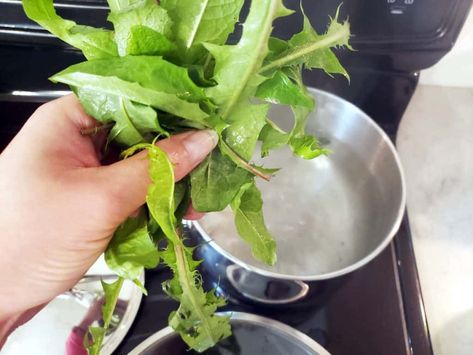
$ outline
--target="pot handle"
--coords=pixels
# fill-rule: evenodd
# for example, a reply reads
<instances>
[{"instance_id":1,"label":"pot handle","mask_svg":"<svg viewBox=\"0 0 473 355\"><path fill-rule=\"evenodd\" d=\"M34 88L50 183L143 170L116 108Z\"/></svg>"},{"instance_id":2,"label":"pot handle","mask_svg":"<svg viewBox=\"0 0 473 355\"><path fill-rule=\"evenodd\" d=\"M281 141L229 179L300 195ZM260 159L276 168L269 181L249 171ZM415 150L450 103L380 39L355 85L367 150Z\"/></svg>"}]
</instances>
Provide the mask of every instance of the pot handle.
<instances>
[{"instance_id":1,"label":"pot handle","mask_svg":"<svg viewBox=\"0 0 473 355\"><path fill-rule=\"evenodd\" d=\"M283 280L266 277L246 269L236 264L233 264L226 267L226 274L229 281L234 288L247 299L260 303L271 305L278 305L291 303L303 299L307 294L309 290L309 286L305 283L299 280Z\"/></svg>"}]
</instances>

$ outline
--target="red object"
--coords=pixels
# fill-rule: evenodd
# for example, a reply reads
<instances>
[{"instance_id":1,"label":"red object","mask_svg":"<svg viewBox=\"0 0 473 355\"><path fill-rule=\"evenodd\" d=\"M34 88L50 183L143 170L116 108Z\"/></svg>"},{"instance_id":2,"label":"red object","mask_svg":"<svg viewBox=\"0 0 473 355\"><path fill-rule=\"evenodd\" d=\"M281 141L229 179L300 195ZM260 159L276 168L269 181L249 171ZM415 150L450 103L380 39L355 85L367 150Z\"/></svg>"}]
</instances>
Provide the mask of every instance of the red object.
<instances>
[{"instance_id":1,"label":"red object","mask_svg":"<svg viewBox=\"0 0 473 355\"><path fill-rule=\"evenodd\" d=\"M66 347L65 351L66 355L87 355L87 352L83 344L83 340L86 333L87 332L83 329L79 327L74 327L67 340L66 341Z\"/></svg>"}]
</instances>

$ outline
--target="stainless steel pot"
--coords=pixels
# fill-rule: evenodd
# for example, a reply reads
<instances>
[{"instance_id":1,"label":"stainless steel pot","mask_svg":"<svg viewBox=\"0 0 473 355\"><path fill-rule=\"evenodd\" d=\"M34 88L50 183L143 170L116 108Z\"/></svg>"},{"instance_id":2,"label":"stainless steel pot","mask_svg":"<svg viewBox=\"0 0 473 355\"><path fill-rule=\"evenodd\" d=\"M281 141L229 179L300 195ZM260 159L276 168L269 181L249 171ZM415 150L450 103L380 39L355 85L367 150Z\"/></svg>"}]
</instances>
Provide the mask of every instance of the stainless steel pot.
<instances>
[{"instance_id":1,"label":"stainless steel pot","mask_svg":"<svg viewBox=\"0 0 473 355\"><path fill-rule=\"evenodd\" d=\"M221 342L216 347L204 352L210 354L271 355L330 355L327 351L311 338L295 329L277 321L267 318L248 313L234 312L222 313L231 316L230 322L232 326L232 337ZM183 343L179 336L172 328L168 326L150 337L144 341L131 351L129 355L165 355L197 354L195 352L189 351L187 346Z\"/></svg>"},{"instance_id":2,"label":"stainless steel pot","mask_svg":"<svg viewBox=\"0 0 473 355\"><path fill-rule=\"evenodd\" d=\"M276 239L278 247L278 262L272 267L260 263L253 258L249 248L238 236L233 224L233 218L230 210L208 214L199 222L188 225L190 234L202 238L205 243L197 250L198 256L204 259L203 268L224 292L235 291L243 298L266 304L285 304L301 300L309 294L314 281L331 279L354 271L370 261L386 247L398 229L405 209L405 187L402 169L397 153L390 139L374 121L352 104L336 96L320 90L309 89L317 104L317 109L309 119L307 131L317 136L323 144L334 153L308 161L293 157L289 149L278 150L263 160L265 166L282 168L270 183L258 181L262 191L266 223ZM288 129L292 126L288 109L275 105L269 115L280 127Z\"/></svg>"}]
</instances>

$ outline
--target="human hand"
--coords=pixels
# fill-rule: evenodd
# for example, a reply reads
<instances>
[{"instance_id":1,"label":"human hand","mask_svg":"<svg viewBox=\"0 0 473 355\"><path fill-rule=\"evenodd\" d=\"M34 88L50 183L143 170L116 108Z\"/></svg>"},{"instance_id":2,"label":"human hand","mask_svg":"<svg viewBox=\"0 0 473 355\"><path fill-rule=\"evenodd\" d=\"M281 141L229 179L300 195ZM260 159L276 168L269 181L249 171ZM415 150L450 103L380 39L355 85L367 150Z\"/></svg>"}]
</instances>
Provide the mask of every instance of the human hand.
<instances>
[{"instance_id":1,"label":"human hand","mask_svg":"<svg viewBox=\"0 0 473 355\"><path fill-rule=\"evenodd\" d=\"M115 229L144 203L149 180L147 171L148 163L145 152L107 166L101 166L100 153L104 140L102 136L83 136L80 130L98 126L97 122L85 114L78 101L72 94L41 106L31 117L5 150L0 155L0 230L0 345L12 327L22 322L43 305L58 295L75 285L106 248ZM214 148L217 142L216 133L209 131L193 131L171 137L157 143L168 155L174 166L176 180L183 178Z\"/></svg>"}]
</instances>

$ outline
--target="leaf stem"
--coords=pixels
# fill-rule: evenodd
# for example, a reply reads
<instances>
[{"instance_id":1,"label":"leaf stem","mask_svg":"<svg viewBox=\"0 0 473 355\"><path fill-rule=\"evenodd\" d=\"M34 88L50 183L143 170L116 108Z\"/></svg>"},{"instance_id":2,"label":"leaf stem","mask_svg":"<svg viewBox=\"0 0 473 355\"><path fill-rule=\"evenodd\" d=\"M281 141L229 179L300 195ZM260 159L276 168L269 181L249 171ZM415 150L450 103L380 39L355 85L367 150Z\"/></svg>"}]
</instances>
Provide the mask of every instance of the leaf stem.
<instances>
[{"instance_id":1,"label":"leaf stem","mask_svg":"<svg viewBox=\"0 0 473 355\"><path fill-rule=\"evenodd\" d=\"M88 331L85 336L85 342L91 334L94 343L88 346L88 353L91 355L99 355L105 335L110 325L119 296L124 280L123 276L118 278L116 282L109 285L114 285L113 292L111 298L107 290L107 285L102 280L102 285L104 293L105 301L101 308L102 314L103 323L103 327L97 329L102 329L101 334L98 338L94 338L93 331L94 327L91 325L89 326ZM107 301L111 303L107 305Z\"/></svg>"},{"instance_id":2,"label":"leaf stem","mask_svg":"<svg viewBox=\"0 0 473 355\"><path fill-rule=\"evenodd\" d=\"M290 51L290 53L284 56L269 63L261 68L260 73L264 73L272 69L281 67L288 63L289 63L316 50L327 47L330 47L336 44L342 39L349 35L349 29L345 26L333 34L327 35L319 41L302 46L298 47L294 50Z\"/></svg>"},{"instance_id":3,"label":"leaf stem","mask_svg":"<svg viewBox=\"0 0 473 355\"><path fill-rule=\"evenodd\" d=\"M271 176L268 175L263 173L249 163L235 152L225 141L221 139L219 144L223 152L225 153L239 166L253 174L267 181L271 181Z\"/></svg>"},{"instance_id":4,"label":"leaf stem","mask_svg":"<svg viewBox=\"0 0 473 355\"><path fill-rule=\"evenodd\" d=\"M200 325L201 325L207 335L208 338L214 340L212 335L212 331L205 320L207 318L202 311L201 306L198 301L195 297L195 291L191 289L195 286L194 280L189 277L193 277L193 273L190 269L189 265L186 258L184 254L185 253L184 246L181 241L181 243L173 244L173 248L176 256L176 263L179 277L179 281L183 291L183 295L187 295L191 304L192 304L193 310L197 313L198 317L201 321Z\"/></svg>"},{"instance_id":5,"label":"leaf stem","mask_svg":"<svg viewBox=\"0 0 473 355\"><path fill-rule=\"evenodd\" d=\"M199 13L195 18L193 27L189 37L187 39L185 43L186 50L187 49L189 49L193 44L204 15L205 11L206 11L208 6L209 0L205 0L203 4L201 4L200 12Z\"/></svg>"},{"instance_id":6,"label":"leaf stem","mask_svg":"<svg viewBox=\"0 0 473 355\"><path fill-rule=\"evenodd\" d=\"M252 16L256 18L265 15L264 19L258 24L259 38L256 44L252 44L253 48L249 49L247 43L250 43L246 37L254 35L250 27L246 28L244 27L242 37L238 45L242 48L241 43L244 42L243 47L246 51L250 50L257 55L255 56L239 81L234 87L234 92L229 99L223 106L222 117L227 118L237 103L251 78L258 73L258 68L262 63L262 58L260 61L259 57L260 53L264 53L269 38L272 31L272 23L279 7L279 1L271 1L264 13L256 14L258 7L254 6L254 2L251 3L250 13L249 13L246 24Z\"/></svg>"},{"instance_id":7,"label":"leaf stem","mask_svg":"<svg viewBox=\"0 0 473 355\"><path fill-rule=\"evenodd\" d=\"M110 122L105 124L93 127L81 129L80 132L83 135L87 136L91 135L95 135L100 132L108 129L112 127L113 127L114 123L112 122Z\"/></svg>"},{"instance_id":8,"label":"leaf stem","mask_svg":"<svg viewBox=\"0 0 473 355\"><path fill-rule=\"evenodd\" d=\"M112 300L111 311L107 314L103 314L104 327L106 331L108 329L113 316L122 286L124 281L124 277L119 277L117 281L118 282L117 289Z\"/></svg>"}]
</instances>

